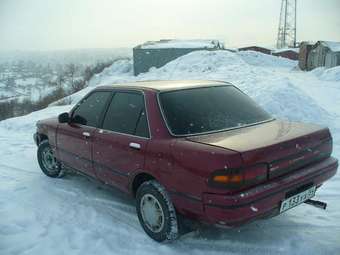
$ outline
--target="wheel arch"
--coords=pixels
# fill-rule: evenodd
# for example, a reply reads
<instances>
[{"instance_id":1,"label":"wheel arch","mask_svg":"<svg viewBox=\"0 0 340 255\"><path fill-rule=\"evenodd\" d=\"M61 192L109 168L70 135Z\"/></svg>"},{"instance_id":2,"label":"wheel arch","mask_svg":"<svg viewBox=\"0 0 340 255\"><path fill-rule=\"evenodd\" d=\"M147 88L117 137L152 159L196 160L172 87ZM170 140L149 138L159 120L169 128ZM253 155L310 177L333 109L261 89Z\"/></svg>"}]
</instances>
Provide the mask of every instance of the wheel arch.
<instances>
[{"instance_id":1,"label":"wheel arch","mask_svg":"<svg viewBox=\"0 0 340 255\"><path fill-rule=\"evenodd\" d=\"M136 193L141 184L145 182L150 180L154 180L158 181L156 177L153 175L149 173L145 172L137 172L133 177L131 182L130 183L130 191L133 197L137 196L136 195Z\"/></svg>"},{"instance_id":2,"label":"wheel arch","mask_svg":"<svg viewBox=\"0 0 340 255\"><path fill-rule=\"evenodd\" d=\"M48 140L48 136L45 134L39 133L35 134L37 135L36 140L37 138L37 145L38 145L43 141Z\"/></svg>"}]
</instances>

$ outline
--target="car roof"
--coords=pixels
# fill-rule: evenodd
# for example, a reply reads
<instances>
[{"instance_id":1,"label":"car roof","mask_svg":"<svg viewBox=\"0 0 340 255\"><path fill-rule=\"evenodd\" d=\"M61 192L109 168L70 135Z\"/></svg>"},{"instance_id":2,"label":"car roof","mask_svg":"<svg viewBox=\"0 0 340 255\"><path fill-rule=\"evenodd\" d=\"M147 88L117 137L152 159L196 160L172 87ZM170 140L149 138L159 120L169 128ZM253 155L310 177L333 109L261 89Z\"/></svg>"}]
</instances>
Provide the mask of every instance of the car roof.
<instances>
[{"instance_id":1,"label":"car roof","mask_svg":"<svg viewBox=\"0 0 340 255\"><path fill-rule=\"evenodd\" d=\"M128 83L124 83L100 86L95 89L113 89L118 87L122 89L145 89L157 91L164 91L179 90L191 88L204 87L209 87L220 86L233 85L230 83L220 81L204 80L154 80L152 81L140 81Z\"/></svg>"}]
</instances>

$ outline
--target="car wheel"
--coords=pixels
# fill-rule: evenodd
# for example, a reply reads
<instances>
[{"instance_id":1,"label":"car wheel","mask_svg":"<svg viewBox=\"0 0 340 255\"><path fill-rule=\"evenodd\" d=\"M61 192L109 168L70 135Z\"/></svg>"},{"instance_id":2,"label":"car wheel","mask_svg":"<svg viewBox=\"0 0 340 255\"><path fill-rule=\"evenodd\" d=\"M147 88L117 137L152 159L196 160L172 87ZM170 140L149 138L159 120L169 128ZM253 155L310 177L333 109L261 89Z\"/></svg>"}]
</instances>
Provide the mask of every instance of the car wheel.
<instances>
[{"instance_id":1,"label":"car wheel","mask_svg":"<svg viewBox=\"0 0 340 255\"><path fill-rule=\"evenodd\" d=\"M62 177L64 173L62 169L61 165L54 156L53 151L50 145L49 144L48 140L44 140L39 144L37 153L38 161L40 167L43 173L48 176L53 178Z\"/></svg>"},{"instance_id":2,"label":"car wheel","mask_svg":"<svg viewBox=\"0 0 340 255\"><path fill-rule=\"evenodd\" d=\"M149 181L145 182L138 188L136 196L136 207L139 220L144 230L150 237L156 241L160 242L167 241L173 241L178 237L179 229L177 217L175 209L164 187L154 180Z\"/></svg>"}]
</instances>

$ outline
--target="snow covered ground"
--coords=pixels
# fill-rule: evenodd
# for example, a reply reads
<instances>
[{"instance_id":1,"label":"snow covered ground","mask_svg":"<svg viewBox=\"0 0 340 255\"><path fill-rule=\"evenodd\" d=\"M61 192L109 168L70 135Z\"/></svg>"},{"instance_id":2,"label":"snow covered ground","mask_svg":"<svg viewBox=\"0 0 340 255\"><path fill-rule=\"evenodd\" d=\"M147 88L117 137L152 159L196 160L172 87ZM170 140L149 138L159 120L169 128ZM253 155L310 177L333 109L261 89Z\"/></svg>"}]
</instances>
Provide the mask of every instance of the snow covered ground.
<instances>
[{"instance_id":1,"label":"snow covered ground","mask_svg":"<svg viewBox=\"0 0 340 255\"><path fill-rule=\"evenodd\" d=\"M210 227L203 227L198 231L185 235L173 244L158 244L147 237L140 226L134 208L134 201L117 191L113 192L105 189L79 176L70 175L63 179L53 179L45 177L39 169L36 158L36 148L32 139L36 121L69 110L72 106L53 106L26 116L0 121L0 255L17 254L161 254L335 254L340 254L340 175L338 174L321 188L315 198L328 202L328 209L324 211L304 204L272 219L256 222L237 229L223 230ZM330 127L334 138L334 156L340 158L340 70L336 68L327 70L319 69L312 72L302 72L296 69L296 62L254 52L233 53L225 51L214 52L202 51L189 54L178 59L159 69L154 69L137 77L132 76L131 62L126 60L114 64L92 79L88 88L70 97L73 104L94 86L127 81L163 79L200 79L223 80L232 82L254 99L275 117L308 122L319 123Z\"/></svg>"}]
</instances>

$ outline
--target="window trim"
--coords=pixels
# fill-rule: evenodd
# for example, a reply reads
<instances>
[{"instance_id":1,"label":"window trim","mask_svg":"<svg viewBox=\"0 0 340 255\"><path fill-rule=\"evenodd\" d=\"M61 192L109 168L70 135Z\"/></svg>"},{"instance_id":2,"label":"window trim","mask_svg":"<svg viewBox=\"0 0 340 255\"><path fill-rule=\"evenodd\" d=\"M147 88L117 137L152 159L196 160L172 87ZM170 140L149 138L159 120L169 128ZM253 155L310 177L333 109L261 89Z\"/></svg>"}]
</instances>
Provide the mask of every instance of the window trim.
<instances>
[{"instance_id":1,"label":"window trim","mask_svg":"<svg viewBox=\"0 0 340 255\"><path fill-rule=\"evenodd\" d=\"M71 121L71 124L74 124L79 126L82 127L99 128L102 122L103 114L105 114L106 111L109 104L112 99L113 95L113 91L109 89L96 89L98 90L93 90L88 93L72 108L70 112L70 116L71 120L72 120L74 113L82 103L85 100L93 94L97 92L109 92L110 94L105 104L104 105L103 109L100 114L97 125L95 126L85 125L78 123L72 123Z\"/></svg>"},{"instance_id":2,"label":"window trim","mask_svg":"<svg viewBox=\"0 0 340 255\"><path fill-rule=\"evenodd\" d=\"M112 89L112 95L106 107L101 119L99 127L98 126L99 131L101 131L107 133L117 134L129 136L139 138L146 139L148 140L152 138L150 126L149 117L148 111L146 103L146 99L145 94L143 90L131 89ZM148 128L148 135L147 137L131 134L104 129L103 126L104 121L110 105L113 100L115 95L118 93L130 93L132 92L133 93L142 95L143 98L147 124Z\"/></svg>"},{"instance_id":3,"label":"window trim","mask_svg":"<svg viewBox=\"0 0 340 255\"><path fill-rule=\"evenodd\" d=\"M261 124L273 121L275 118L273 117L266 120L253 123L241 126L233 127L224 129L216 130L209 131L191 134L183 134L179 135L173 133L168 123L167 119L163 110L163 107L160 98L160 94L168 92L171 92L185 90L190 90L204 88L225 87L231 86L235 88L243 94L249 97L249 96L245 94L245 93L235 86L230 84L225 85L221 85L217 84L215 85L210 85L191 88L186 88L178 89L167 91L159 91L156 96L157 98L158 107L159 107L163 121L165 124L170 135L174 137L188 137L195 136L204 135L222 132L227 131L244 128Z\"/></svg>"}]
</instances>

